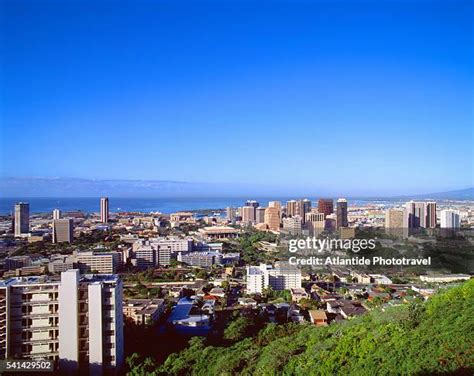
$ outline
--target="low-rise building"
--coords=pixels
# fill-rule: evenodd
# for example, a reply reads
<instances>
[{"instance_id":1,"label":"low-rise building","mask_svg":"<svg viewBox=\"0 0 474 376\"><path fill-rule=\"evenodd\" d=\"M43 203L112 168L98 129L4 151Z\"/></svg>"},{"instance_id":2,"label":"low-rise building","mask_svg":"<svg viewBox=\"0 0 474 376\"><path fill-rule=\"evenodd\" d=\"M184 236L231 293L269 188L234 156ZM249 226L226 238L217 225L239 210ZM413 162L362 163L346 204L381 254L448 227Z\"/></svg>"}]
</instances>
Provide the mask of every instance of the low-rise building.
<instances>
[{"instance_id":1,"label":"low-rise building","mask_svg":"<svg viewBox=\"0 0 474 376\"><path fill-rule=\"evenodd\" d=\"M326 312L323 310L310 310L309 313L311 323L317 326L327 326L328 324L328 318Z\"/></svg>"},{"instance_id":2,"label":"low-rise building","mask_svg":"<svg viewBox=\"0 0 474 376\"><path fill-rule=\"evenodd\" d=\"M128 318L138 325L150 325L156 322L161 316L164 312L166 307L165 301L162 299L127 299L123 304L123 313L126 318Z\"/></svg>"}]
</instances>

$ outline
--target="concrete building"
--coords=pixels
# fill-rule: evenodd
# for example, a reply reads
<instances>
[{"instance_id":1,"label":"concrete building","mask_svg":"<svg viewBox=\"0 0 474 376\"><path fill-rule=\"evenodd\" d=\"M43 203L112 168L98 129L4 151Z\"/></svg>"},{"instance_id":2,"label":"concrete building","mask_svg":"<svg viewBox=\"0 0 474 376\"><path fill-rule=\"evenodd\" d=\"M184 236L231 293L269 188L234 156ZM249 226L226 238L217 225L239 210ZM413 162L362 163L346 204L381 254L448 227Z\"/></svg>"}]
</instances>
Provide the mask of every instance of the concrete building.
<instances>
[{"instance_id":1,"label":"concrete building","mask_svg":"<svg viewBox=\"0 0 474 376\"><path fill-rule=\"evenodd\" d=\"M24 202L20 202L14 205L14 236L19 237L29 234L29 203Z\"/></svg>"},{"instance_id":2,"label":"concrete building","mask_svg":"<svg viewBox=\"0 0 474 376\"><path fill-rule=\"evenodd\" d=\"M251 206L255 208L255 209L260 206L259 202L258 202L254 200L248 200L245 202L245 206Z\"/></svg>"},{"instance_id":3,"label":"concrete building","mask_svg":"<svg viewBox=\"0 0 474 376\"><path fill-rule=\"evenodd\" d=\"M256 213L256 208L252 206L243 206L240 211L242 219L243 220L241 222L245 225L254 224L256 219L255 217Z\"/></svg>"},{"instance_id":4,"label":"concrete building","mask_svg":"<svg viewBox=\"0 0 474 376\"><path fill-rule=\"evenodd\" d=\"M306 219L305 221L308 228L310 232L310 235L315 236L319 234L325 230L326 225L325 214L323 213L317 213L313 211L306 213Z\"/></svg>"},{"instance_id":5,"label":"concrete building","mask_svg":"<svg viewBox=\"0 0 474 376\"><path fill-rule=\"evenodd\" d=\"M274 231L279 231L280 229L280 209L276 206L269 206L269 207L265 209L264 223L266 224L269 230Z\"/></svg>"},{"instance_id":6,"label":"concrete building","mask_svg":"<svg viewBox=\"0 0 474 376\"><path fill-rule=\"evenodd\" d=\"M14 270L18 268L21 268L26 267L31 265L32 261L30 256L23 255L25 256L13 256L5 258L4 263L5 261L5 269L8 270Z\"/></svg>"},{"instance_id":7,"label":"concrete building","mask_svg":"<svg viewBox=\"0 0 474 376\"><path fill-rule=\"evenodd\" d=\"M424 202L420 202L410 201L405 204L405 210L404 227L412 229L415 228L426 228L426 206Z\"/></svg>"},{"instance_id":8,"label":"concrete building","mask_svg":"<svg viewBox=\"0 0 474 376\"><path fill-rule=\"evenodd\" d=\"M134 243L136 266L140 269L145 269L152 268L158 266L166 266L170 265L171 259L171 247L164 244L160 244L156 242L147 242L146 244L142 244L137 247L136 248Z\"/></svg>"},{"instance_id":9,"label":"concrete building","mask_svg":"<svg viewBox=\"0 0 474 376\"><path fill-rule=\"evenodd\" d=\"M53 220L56 220L61 219L61 211L58 209L54 209L52 213Z\"/></svg>"},{"instance_id":10,"label":"concrete building","mask_svg":"<svg viewBox=\"0 0 474 376\"><path fill-rule=\"evenodd\" d=\"M460 227L460 216L459 211L455 210L442 210L440 214L440 227L443 229L449 229L458 230Z\"/></svg>"},{"instance_id":11,"label":"concrete building","mask_svg":"<svg viewBox=\"0 0 474 376\"><path fill-rule=\"evenodd\" d=\"M61 274L61 283L59 289L59 353L60 369L66 372L73 372L82 368L89 368L90 375L99 375L108 370L119 370L124 360L123 318L122 299L122 283L120 277L113 275L94 276L90 275L80 275L78 270L69 270Z\"/></svg>"},{"instance_id":12,"label":"concrete building","mask_svg":"<svg viewBox=\"0 0 474 376\"><path fill-rule=\"evenodd\" d=\"M71 243L73 240L73 218L65 218L63 219L57 219L53 220L53 224L52 243L58 243L64 242Z\"/></svg>"},{"instance_id":13,"label":"concrete building","mask_svg":"<svg viewBox=\"0 0 474 376\"><path fill-rule=\"evenodd\" d=\"M72 269L76 269L77 267L77 261L76 257L72 256L60 256L49 262L48 267L48 269L49 273L58 274L65 271Z\"/></svg>"},{"instance_id":14,"label":"concrete building","mask_svg":"<svg viewBox=\"0 0 474 376\"><path fill-rule=\"evenodd\" d=\"M236 209L231 207L227 207L226 210L226 220L230 222L231 222L235 221L236 217Z\"/></svg>"},{"instance_id":15,"label":"concrete building","mask_svg":"<svg viewBox=\"0 0 474 376\"><path fill-rule=\"evenodd\" d=\"M336 213L337 217L336 224L337 228L343 227L347 227L348 225L348 214L347 207L348 209L347 200L343 198L341 198L337 200Z\"/></svg>"},{"instance_id":16,"label":"concrete building","mask_svg":"<svg viewBox=\"0 0 474 376\"><path fill-rule=\"evenodd\" d=\"M279 201L269 201L268 206L269 207L273 207L278 208L279 211L281 211L281 202Z\"/></svg>"},{"instance_id":17,"label":"concrete building","mask_svg":"<svg viewBox=\"0 0 474 376\"><path fill-rule=\"evenodd\" d=\"M308 199L304 199L302 200L298 200L296 203L296 215L299 215L302 221L302 223L305 223L305 217L307 212L308 214L311 210L311 201Z\"/></svg>"},{"instance_id":18,"label":"concrete building","mask_svg":"<svg viewBox=\"0 0 474 376\"><path fill-rule=\"evenodd\" d=\"M301 274L301 270L287 263L281 262L276 262L274 268L270 265L262 264L258 266L247 266L247 293L250 294L257 293L261 294L264 290L270 286L273 290L281 290L300 289L302 279Z\"/></svg>"},{"instance_id":19,"label":"concrete building","mask_svg":"<svg viewBox=\"0 0 474 376\"><path fill-rule=\"evenodd\" d=\"M123 305L123 313L125 317L131 320L138 325L150 325L156 322L162 315L166 309L166 305L164 299L127 299Z\"/></svg>"},{"instance_id":20,"label":"concrete building","mask_svg":"<svg viewBox=\"0 0 474 376\"><path fill-rule=\"evenodd\" d=\"M192 266L205 267L210 267L216 264L222 264L222 260L223 258L221 253L216 251L206 251L202 252L183 252L178 254L177 261L185 263Z\"/></svg>"},{"instance_id":21,"label":"concrete building","mask_svg":"<svg viewBox=\"0 0 474 376\"><path fill-rule=\"evenodd\" d=\"M190 212L178 212L170 214L170 222L175 223L194 223L195 221L194 213Z\"/></svg>"},{"instance_id":22,"label":"concrete building","mask_svg":"<svg viewBox=\"0 0 474 376\"><path fill-rule=\"evenodd\" d=\"M392 208L394 209L389 209L385 211L385 228L394 229L400 229L404 227L404 223L405 211L404 209L400 209Z\"/></svg>"},{"instance_id":23,"label":"concrete building","mask_svg":"<svg viewBox=\"0 0 474 376\"><path fill-rule=\"evenodd\" d=\"M286 206L286 214L288 217L292 217L296 215L297 215L297 201L295 200L288 200Z\"/></svg>"},{"instance_id":24,"label":"concrete building","mask_svg":"<svg viewBox=\"0 0 474 376\"><path fill-rule=\"evenodd\" d=\"M205 227L198 230L199 234L201 235L203 239L208 240L222 239L233 238L238 238L240 231L232 227L224 226L212 226L210 227Z\"/></svg>"},{"instance_id":25,"label":"concrete building","mask_svg":"<svg viewBox=\"0 0 474 376\"><path fill-rule=\"evenodd\" d=\"M121 261L121 253L113 251L108 252L96 251L80 251L75 254L76 258L76 262L79 269L82 273L89 273L91 272L101 274L114 274L116 273Z\"/></svg>"},{"instance_id":26,"label":"concrete building","mask_svg":"<svg viewBox=\"0 0 474 376\"><path fill-rule=\"evenodd\" d=\"M289 234L294 235L301 235L302 233L302 221L301 216L297 215L289 218L283 218L282 222L283 224L283 230Z\"/></svg>"},{"instance_id":27,"label":"concrete building","mask_svg":"<svg viewBox=\"0 0 474 376\"><path fill-rule=\"evenodd\" d=\"M255 221L257 224L264 223L265 223L265 212L266 208L262 207L259 207L255 209L256 217L255 216Z\"/></svg>"},{"instance_id":28,"label":"concrete building","mask_svg":"<svg viewBox=\"0 0 474 376\"><path fill-rule=\"evenodd\" d=\"M102 197L100 200L100 221L103 223L108 223L109 219L109 201L107 197Z\"/></svg>"},{"instance_id":29,"label":"concrete building","mask_svg":"<svg viewBox=\"0 0 474 376\"><path fill-rule=\"evenodd\" d=\"M65 373L88 371L92 375L98 375L104 372L115 372L119 370L124 361L123 342L122 296L122 281L116 276L80 276L78 269L61 273L61 280L53 280L46 276L13 278L0 281L0 317L0 357L4 359L18 357L29 359L42 359L59 360L60 371Z\"/></svg>"},{"instance_id":30,"label":"concrete building","mask_svg":"<svg viewBox=\"0 0 474 376\"><path fill-rule=\"evenodd\" d=\"M334 212L333 207L333 200L331 199L319 199L318 202L318 211L319 213L323 213L326 216L331 214Z\"/></svg>"},{"instance_id":31,"label":"concrete building","mask_svg":"<svg viewBox=\"0 0 474 376\"><path fill-rule=\"evenodd\" d=\"M437 211L437 206L436 202L428 202L425 204L426 212L426 222L425 224L426 228L436 228L437 222L437 216L436 209Z\"/></svg>"}]
</instances>

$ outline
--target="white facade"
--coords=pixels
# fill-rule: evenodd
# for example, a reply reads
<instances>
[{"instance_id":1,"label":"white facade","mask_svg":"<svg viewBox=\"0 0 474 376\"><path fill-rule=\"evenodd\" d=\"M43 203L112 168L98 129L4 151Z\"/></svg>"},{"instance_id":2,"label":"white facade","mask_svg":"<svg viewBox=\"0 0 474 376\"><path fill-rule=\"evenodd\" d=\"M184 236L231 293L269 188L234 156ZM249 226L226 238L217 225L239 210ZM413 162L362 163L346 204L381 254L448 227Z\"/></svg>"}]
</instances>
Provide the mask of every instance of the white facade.
<instances>
[{"instance_id":1,"label":"white facade","mask_svg":"<svg viewBox=\"0 0 474 376\"><path fill-rule=\"evenodd\" d=\"M460 227L460 216L458 211L454 210L442 210L441 213L441 223L440 227L442 228L449 229L459 229Z\"/></svg>"},{"instance_id":2,"label":"white facade","mask_svg":"<svg viewBox=\"0 0 474 376\"><path fill-rule=\"evenodd\" d=\"M61 274L61 281L54 281L45 276L37 277L21 277L0 281L0 357L4 359L18 357L30 359L44 359L59 360L60 371L67 373L89 369L90 375L101 374L105 371L117 371L123 363L124 355L123 340L122 285L119 277L112 275L97 276L87 275L80 275L78 270L69 270Z\"/></svg>"},{"instance_id":3,"label":"white facade","mask_svg":"<svg viewBox=\"0 0 474 376\"><path fill-rule=\"evenodd\" d=\"M265 288L271 287L274 290L287 290L301 288L301 283L302 279L301 275L301 271L297 268L286 263L280 263L276 262L274 268L270 265L262 264L259 266L247 266L247 293L250 294L257 293L261 294Z\"/></svg>"}]
</instances>

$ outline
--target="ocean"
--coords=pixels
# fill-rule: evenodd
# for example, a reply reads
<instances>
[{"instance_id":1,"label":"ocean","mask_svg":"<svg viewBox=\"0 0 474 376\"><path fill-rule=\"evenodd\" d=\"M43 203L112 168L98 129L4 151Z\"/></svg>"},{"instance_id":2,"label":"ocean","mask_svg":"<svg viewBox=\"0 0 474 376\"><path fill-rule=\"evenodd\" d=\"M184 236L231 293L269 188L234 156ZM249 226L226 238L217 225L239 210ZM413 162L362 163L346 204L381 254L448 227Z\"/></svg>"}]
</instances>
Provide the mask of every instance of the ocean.
<instances>
[{"instance_id":1,"label":"ocean","mask_svg":"<svg viewBox=\"0 0 474 376\"><path fill-rule=\"evenodd\" d=\"M197 197L183 198L117 198L109 197L109 210L112 212L119 212L124 211L149 213L150 212L159 212L167 214L178 211L191 210L218 209L223 209L227 207L238 207L243 206L246 200L250 199L257 200L263 206L267 206L269 201L277 200L283 203L293 198L285 197L232 197L210 198ZM14 198L0 198L0 214L8 214L12 212L14 204L21 201L30 203L30 213L45 213L57 208L63 211L71 211L80 210L87 213L95 213L100 211L100 198L86 197L88 198L34 198L16 197ZM364 198L366 199L348 199L349 205L356 204L372 203L390 205L398 201ZM315 207L317 198L313 198L309 197Z\"/></svg>"}]
</instances>

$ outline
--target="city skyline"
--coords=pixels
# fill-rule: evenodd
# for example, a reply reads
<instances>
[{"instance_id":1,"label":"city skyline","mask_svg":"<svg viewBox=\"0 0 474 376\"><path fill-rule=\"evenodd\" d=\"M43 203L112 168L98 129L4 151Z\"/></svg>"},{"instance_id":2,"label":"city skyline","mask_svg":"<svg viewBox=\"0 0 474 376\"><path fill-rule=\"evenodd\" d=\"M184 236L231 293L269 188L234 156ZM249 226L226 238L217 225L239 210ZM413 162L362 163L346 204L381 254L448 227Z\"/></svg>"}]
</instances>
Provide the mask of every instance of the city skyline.
<instances>
[{"instance_id":1,"label":"city skyline","mask_svg":"<svg viewBox=\"0 0 474 376\"><path fill-rule=\"evenodd\" d=\"M3 2L2 7L5 20L1 25L3 58L0 177L67 176L90 179L162 180L232 184L253 184L267 188L280 185L289 192L303 186L326 193L340 186L349 192L373 194L411 194L452 190L473 186L472 141L473 55L471 25L472 3L457 1L446 3L406 2L330 3L320 2L289 4L280 1L267 4L170 3L120 2L120 8L108 3Z\"/></svg>"}]
</instances>

